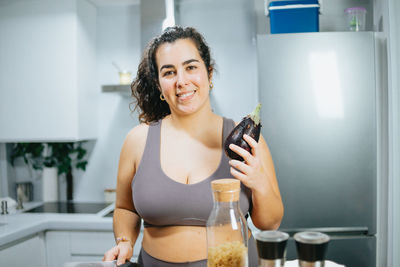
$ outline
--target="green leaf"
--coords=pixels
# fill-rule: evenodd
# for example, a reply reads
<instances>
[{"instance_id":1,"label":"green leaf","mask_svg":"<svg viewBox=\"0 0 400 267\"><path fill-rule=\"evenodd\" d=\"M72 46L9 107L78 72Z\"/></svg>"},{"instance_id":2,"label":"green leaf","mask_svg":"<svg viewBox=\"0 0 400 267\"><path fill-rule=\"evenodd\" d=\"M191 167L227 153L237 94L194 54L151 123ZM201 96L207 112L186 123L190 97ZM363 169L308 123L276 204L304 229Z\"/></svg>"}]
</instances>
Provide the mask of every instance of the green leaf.
<instances>
[{"instance_id":1,"label":"green leaf","mask_svg":"<svg viewBox=\"0 0 400 267\"><path fill-rule=\"evenodd\" d=\"M44 167L58 167L58 174L66 174L71 171L74 167L77 169L86 170L87 161L85 158L87 151L83 148L84 140L79 142L51 143L17 143L13 145L10 160L13 167L15 159L22 158L27 165L31 164L33 169L41 169ZM43 155L45 147L46 144L49 149L49 155Z\"/></svg>"},{"instance_id":2,"label":"green leaf","mask_svg":"<svg viewBox=\"0 0 400 267\"><path fill-rule=\"evenodd\" d=\"M76 163L75 167L78 169L80 169L84 171L86 170L86 167L88 163L87 161L83 161Z\"/></svg>"}]
</instances>

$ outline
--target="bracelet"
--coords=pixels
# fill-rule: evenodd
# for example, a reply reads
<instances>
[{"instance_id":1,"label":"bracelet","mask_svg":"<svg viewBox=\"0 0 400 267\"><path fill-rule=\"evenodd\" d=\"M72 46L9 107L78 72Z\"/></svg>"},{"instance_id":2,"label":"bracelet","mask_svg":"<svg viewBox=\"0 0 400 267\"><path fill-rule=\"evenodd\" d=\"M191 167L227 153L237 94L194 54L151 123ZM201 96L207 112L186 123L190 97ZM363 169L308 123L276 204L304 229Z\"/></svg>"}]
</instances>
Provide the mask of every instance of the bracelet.
<instances>
[{"instance_id":1,"label":"bracelet","mask_svg":"<svg viewBox=\"0 0 400 267\"><path fill-rule=\"evenodd\" d=\"M117 246L120 242L124 242L128 241L131 245L132 246L133 246L132 243L132 241L126 237L124 236L120 237L117 237L116 240Z\"/></svg>"}]
</instances>

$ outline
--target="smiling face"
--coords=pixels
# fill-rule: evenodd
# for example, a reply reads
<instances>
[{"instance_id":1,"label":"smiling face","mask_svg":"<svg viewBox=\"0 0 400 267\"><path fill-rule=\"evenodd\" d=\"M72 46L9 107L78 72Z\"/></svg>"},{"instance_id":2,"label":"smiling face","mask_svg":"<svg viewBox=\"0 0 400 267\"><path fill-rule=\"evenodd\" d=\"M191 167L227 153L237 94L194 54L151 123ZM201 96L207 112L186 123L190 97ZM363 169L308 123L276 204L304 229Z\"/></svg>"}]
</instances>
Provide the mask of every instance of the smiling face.
<instances>
[{"instance_id":1,"label":"smiling face","mask_svg":"<svg viewBox=\"0 0 400 267\"><path fill-rule=\"evenodd\" d=\"M160 89L172 112L179 114L191 114L204 107L209 103L209 98L210 82L212 73L210 70L210 78L205 65L195 45L191 39L180 39L172 43L164 43L156 50L156 60L157 64Z\"/></svg>"}]
</instances>

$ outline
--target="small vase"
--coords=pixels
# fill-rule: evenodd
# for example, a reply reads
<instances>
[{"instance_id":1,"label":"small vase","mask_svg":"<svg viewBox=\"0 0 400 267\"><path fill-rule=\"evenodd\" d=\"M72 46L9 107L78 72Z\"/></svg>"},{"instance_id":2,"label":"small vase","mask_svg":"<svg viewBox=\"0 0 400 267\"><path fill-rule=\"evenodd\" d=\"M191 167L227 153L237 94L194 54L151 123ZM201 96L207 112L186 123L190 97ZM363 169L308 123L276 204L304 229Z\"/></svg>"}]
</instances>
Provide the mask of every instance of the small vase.
<instances>
[{"instance_id":1,"label":"small vase","mask_svg":"<svg viewBox=\"0 0 400 267\"><path fill-rule=\"evenodd\" d=\"M50 167L45 167L43 168L42 179L42 191L43 201L46 202L51 202L58 201L58 171L57 167L53 167L49 168Z\"/></svg>"}]
</instances>

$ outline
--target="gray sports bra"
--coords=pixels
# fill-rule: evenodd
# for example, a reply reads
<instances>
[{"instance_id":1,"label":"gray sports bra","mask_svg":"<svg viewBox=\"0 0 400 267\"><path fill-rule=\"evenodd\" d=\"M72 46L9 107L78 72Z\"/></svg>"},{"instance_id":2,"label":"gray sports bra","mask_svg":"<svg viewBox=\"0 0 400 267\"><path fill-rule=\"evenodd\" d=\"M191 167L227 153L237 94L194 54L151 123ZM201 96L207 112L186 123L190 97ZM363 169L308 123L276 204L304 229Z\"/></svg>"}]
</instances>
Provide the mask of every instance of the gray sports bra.
<instances>
[{"instance_id":1,"label":"gray sports bra","mask_svg":"<svg viewBox=\"0 0 400 267\"><path fill-rule=\"evenodd\" d=\"M165 174L161 168L160 159L160 147L161 121L151 124L150 123L145 147L142 158L136 173L132 182L132 195L136 212L144 221L144 227L159 226L206 226L206 222L213 207L213 200L210 182L216 179L233 177L230 173L230 167L228 159L221 148L221 158L219 166L211 176L195 184L185 184L174 181ZM251 191L242 184L240 199L240 207L243 214L247 217L248 213L251 208ZM229 119L223 118L223 142L235 125L233 121Z\"/></svg>"}]
</instances>

